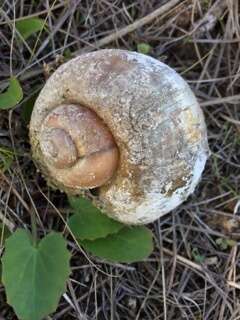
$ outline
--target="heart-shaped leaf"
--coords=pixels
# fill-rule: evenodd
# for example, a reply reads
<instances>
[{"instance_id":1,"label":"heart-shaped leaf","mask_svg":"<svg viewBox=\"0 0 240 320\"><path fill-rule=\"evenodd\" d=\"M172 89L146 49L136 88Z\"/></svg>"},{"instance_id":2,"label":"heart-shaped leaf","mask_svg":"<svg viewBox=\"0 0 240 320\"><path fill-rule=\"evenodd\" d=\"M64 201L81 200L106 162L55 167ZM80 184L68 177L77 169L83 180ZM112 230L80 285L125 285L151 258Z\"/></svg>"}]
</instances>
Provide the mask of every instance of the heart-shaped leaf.
<instances>
[{"instance_id":1,"label":"heart-shaped leaf","mask_svg":"<svg viewBox=\"0 0 240 320\"><path fill-rule=\"evenodd\" d=\"M124 262L129 263L143 260L144 259L149 256L153 249L152 233L149 229L143 226L130 228L128 227L121 229L118 233L109 235L107 237L99 239L93 241L87 240L79 241L80 245L82 245L86 250L95 255L110 261L117 262Z\"/></svg>"},{"instance_id":2,"label":"heart-shaped leaf","mask_svg":"<svg viewBox=\"0 0 240 320\"><path fill-rule=\"evenodd\" d=\"M23 96L23 92L19 82L18 81L15 77L12 77L9 82L9 86L6 92L0 94L0 109L9 109L15 106L22 100Z\"/></svg>"},{"instance_id":3,"label":"heart-shaped leaf","mask_svg":"<svg viewBox=\"0 0 240 320\"><path fill-rule=\"evenodd\" d=\"M11 233L7 227L1 223L0 224L0 254L2 250L4 245L7 238L10 237ZM2 283L2 265L0 260L0 283Z\"/></svg>"},{"instance_id":4,"label":"heart-shaped leaf","mask_svg":"<svg viewBox=\"0 0 240 320\"><path fill-rule=\"evenodd\" d=\"M1 222L0 225L0 248L4 246L5 242L6 239L11 236L11 232L9 230L5 224L4 226Z\"/></svg>"},{"instance_id":5,"label":"heart-shaped leaf","mask_svg":"<svg viewBox=\"0 0 240 320\"><path fill-rule=\"evenodd\" d=\"M71 230L77 239L82 239L92 240L105 237L110 234L116 233L117 232L124 227L124 225L108 217L92 204L90 200L80 197L70 197L69 201L75 213L75 214L70 217L68 224Z\"/></svg>"},{"instance_id":6,"label":"heart-shaped leaf","mask_svg":"<svg viewBox=\"0 0 240 320\"><path fill-rule=\"evenodd\" d=\"M43 29L45 25L45 21L43 19L37 18L27 18L16 22L16 27L18 31L25 40L35 33L42 30Z\"/></svg>"},{"instance_id":7,"label":"heart-shaped leaf","mask_svg":"<svg viewBox=\"0 0 240 320\"><path fill-rule=\"evenodd\" d=\"M6 290L8 303L12 305L18 317L23 320L39 320L56 310L60 297L64 293L67 279L70 273L70 265L69 267L70 254L66 248L66 242L61 234L52 232L40 241L37 246L33 245L31 237L29 233L22 229L16 231L6 242L4 255L2 259L3 267L3 273L2 280Z\"/></svg>"}]
</instances>

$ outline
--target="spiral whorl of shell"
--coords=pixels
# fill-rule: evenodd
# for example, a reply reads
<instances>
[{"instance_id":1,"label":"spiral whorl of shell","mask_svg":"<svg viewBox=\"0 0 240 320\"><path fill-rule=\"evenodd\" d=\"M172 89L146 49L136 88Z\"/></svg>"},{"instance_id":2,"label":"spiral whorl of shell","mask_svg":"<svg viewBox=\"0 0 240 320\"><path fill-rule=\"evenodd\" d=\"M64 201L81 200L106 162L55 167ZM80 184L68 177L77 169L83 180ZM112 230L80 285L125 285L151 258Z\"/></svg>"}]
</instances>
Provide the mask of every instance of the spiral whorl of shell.
<instances>
[{"instance_id":1,"label":"spiral whorl of shell","mask_svg":"<svg viewBox=\"0 0 240 320\"><path fill-rule=\"evenodd\" d=\"M39 140L43 159L51 175L60 183L66 187L75 188L95 188L104 184L111 178L117 168L118 158L118 150L111 133L99 117L91 110L80 105L68 104L63 104L53 109L45 118L41 126Z\"/></svg>"},{"instance_id":2,"label":"spiral whorl of shell","mask_svg":"<svg viewBox=\"0 0 240 320\"><path fill-rule=\"evenodd\" d=\"M95 52L82 55L62 65L50 78L37 99L33 113L30 128L30 134L34 159L44 174L49 176L54 184L68 193L75 194L81 193L82 188L78 184L79 175L75 177L74 182L69 184L66 180L60 180L55 171L49 171L52 167L65 177L68 168L62 168L63 160L70 168L76 166L77 160L81 155L82 141L78 147L74 142L75 138L71 132L71 127L78 127L78 123L69 123L70 130L65 130L65 123L46 131L41 130L43 124L47 126L52 113L57 112L56 106L67 105L80 105L93 111L103 122L111 133L119 151L119 160L115 172L107 183L99 186L96 202L107 214L116 219L129 224L139 224L151 222L175 208L185 200L194 190L199 181L209 153L206 128L202 112L194 95L186 82L172 69L166 65L152 58L138 53L121 50L100 50ZM46 151L39 141L47 138L49 130L54 137L54 144L58 145L57 133L64 136L65 141L63 145L58 147L50 143ZM50 164L46 165L44 158L49 158ZM66 155L69 150L70 156Z\"/></svg>"}]
</instances>

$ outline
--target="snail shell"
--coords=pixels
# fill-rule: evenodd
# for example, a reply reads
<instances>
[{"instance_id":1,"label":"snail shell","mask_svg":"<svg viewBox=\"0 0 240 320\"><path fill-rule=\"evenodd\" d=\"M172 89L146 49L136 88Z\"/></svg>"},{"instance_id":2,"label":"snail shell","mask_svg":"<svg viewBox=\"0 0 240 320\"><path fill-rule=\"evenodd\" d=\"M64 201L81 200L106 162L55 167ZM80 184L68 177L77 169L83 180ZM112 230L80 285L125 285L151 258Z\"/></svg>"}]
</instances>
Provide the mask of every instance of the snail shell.
<instances>
[{"instance_id":1,"label":"snail shell","mask_svg":"<svg viewBox=\"0 0 240 320\"><path fill-rule=\"evenodd\" d=\"M39 95L34 108L30 125L30 137L34 159L46 178L57 187L69 194L80 194L86 189L98 187L96 203L106 214L126 224L142 224L151 222L175 208L185 200L194 190L201 176L209 153L206 128L202 112L193 93L186 82L170 67L150 57L137 53L114 49L108 49L82 55L62 65L49 79ZM85 161L85 168L80 174L76 173ZM92 156L96 156L95 163L91 162ZM90 120L86 120L86 115L90 115ZM85 180L85 176L88 177L84 184L81 180ZM98 155L101 159L97 162Z\"/></svg>"}]
</instances>

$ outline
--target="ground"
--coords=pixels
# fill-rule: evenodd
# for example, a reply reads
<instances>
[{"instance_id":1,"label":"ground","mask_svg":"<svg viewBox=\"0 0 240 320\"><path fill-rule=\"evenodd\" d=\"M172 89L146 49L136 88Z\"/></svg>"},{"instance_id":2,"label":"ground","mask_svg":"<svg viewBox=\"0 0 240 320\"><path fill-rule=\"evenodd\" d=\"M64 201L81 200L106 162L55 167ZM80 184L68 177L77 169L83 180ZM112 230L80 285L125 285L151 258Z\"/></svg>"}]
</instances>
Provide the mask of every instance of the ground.
<instances>
[{"instance_id":1,"label":"ground","mask_svg":"<svg viewBox=\"0 0 240 320\"><path fill-rule=\"evenodd\" d=\"M15 75L23 88L24 98L18 105L9 111L0 111L0 157L1 161L0 208L1 218L6 215L8 224L31 229L30 212L38 213L38 232L39 236L52 229L61 231L65 228L58 212L66 216L69 212L66 196L48 187L32 162L28 134L29 111L35 97L51 73L63 62L75 55L102 48L120 48L143 52L171 66L185 78L198 98L206 119L211 154L201 181L196 191L183 205L149 226L154 233L155 249L151 256L143 262L131 264L110 264L94 257L86 258L70 238L68 243L73 255L71 263L72 271L66 294L61 300L57 311L46 319L140 319L156 319L234 320L240 318L240 307L239 250L238 246L240 227L240 77L240 37L239 4L237 0L174 0L164 1L160 0L112 1L102 0L88 1L40 0L0 0L0 92L5 90L10 76ZM15 28L15 23L28 16L46 20L46 28L30 36L25 40L19 36ZM6 302L4 289L0 286L0 319L16 319L13 310ZM161 12L155 11L165 3L170 6ZM157 13L152 20L151 12ZM126 27L124 33L117 32Z\"/></svg>"}]
</instances>

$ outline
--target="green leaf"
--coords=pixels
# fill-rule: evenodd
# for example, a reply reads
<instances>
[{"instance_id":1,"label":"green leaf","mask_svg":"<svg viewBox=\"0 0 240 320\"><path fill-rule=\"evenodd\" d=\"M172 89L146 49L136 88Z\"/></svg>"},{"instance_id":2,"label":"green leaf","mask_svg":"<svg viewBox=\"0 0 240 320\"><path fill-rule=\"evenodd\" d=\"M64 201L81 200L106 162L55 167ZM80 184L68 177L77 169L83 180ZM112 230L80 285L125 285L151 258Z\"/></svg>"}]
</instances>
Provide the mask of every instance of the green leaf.
<instances>
[{"instance_id":1,"label":"green leaf","mask_svg":"<svg viewBox=\"0 0 240 320\"><path fill-rule=\"evenodd\" d=\"M5 241L9 236L10 238L11 233L9 229L8 229L6 225L3 225L3 223L0 223L0 248L4 246L5 242Z\"/></svg>"},{"instance_id":2,"label":"green leaf","mask_svg":"<svg viewBox=\"0 0 240 320\"><path fill-rule=\"evenodd\" d=\"M98 239L93 241L87 240L79 241L80 245L82 245L86 250L95 255L110 261L117 262L124 262L129 263L143 260L144 259L149 256L153 249L152 235L151 231L147 228L143 226L135 227L132 228L126 227L122 229L116 234L109 235L105 238Z\"/></svg>"},{"instance_id":3,"label":"green leaf","mask_svg":"<svg viewBox=\"0 0 240 320\"><path fill-rule=\"evenodd\" d=\"M110 218L104 214L97 208L92 204L90 200L80 197L72 197L68 199L70 203L75 213L75 214L69 218L68 224L71 230L77 239L82 239L92 240L105 237L110 234L116 233L117 232L124 227L124 225Z\"/></svg>"},{"instance_id":4,"label":"green leaf","mask_svg":"<svg viewBox=\"0 0 240 320\"><path fill-rule=\"evenodd\" d=\"M16 27L18 31L25 40L35 33L41 31L44 27L45 25L45 21L43 19L37 18L27 18L16 22Z\"/></svg>"},{"instance_id":5,"label":"green leaf","mask_svg":"<svg viewBox=\"0 0 240 320\"><path fill-rule=\"evenodd\" d=\"M36 91L38 92L36 92L27 99L22 105L22 109L21 116L24 122L27 124L30 122L31 116L36 99L39 94L39 90Z\"/></svg>"},{"instance_id":6,"label":"green leaf","mask_svg":"<svg viewBox=\"0 0 240 320\"><path fill-rule=\"evenodd\" d=\"M230 247L234 247L237 243L235 240L231 239L226 239L227 245Z\"/></svg>"},{"instance_id":7,"label":"green leaf","mask_svg":"<svg viewBox=\"0 0 240 320\"><path fill-rule=\"evenodd\" d=\"M6 239L10 237L11 233L7 227L1 223L0 224L0 250L1 250L5 243ZM0 260L0 283L2 283L2 265Z\"/></svg>"},{"instance_id":8,"label":"green leaf","mask_svg":"<svg viewBox=\"0 0 240 320\"><path fill-rule=\"evenodd\" d=\"M68 61L69 60L73 57L73 54L69 48L68 48L64 50L63 54L64 58Z\"/></svg>"},{"instance_id":9,"label":"green leaf","mask_svg":"<svg viewBox=\"0 0 240 320\"><path fill-rule=\"evenodd\" d=\"M225 238L217 238L215 242L216 242L216 243L221 249L222 250L226 250L228 246L227 242Z\"/></svg>"},{"instance_id":10,"label":"green leaf","mask_svg":"<svg viewBox=\"0 0 240 320\"><path fill-rule=\"evenodd\" d=\"M203 263L205 260L205 256L200 254L198 248L193 248L192 250L192 254L193 258L195 261L195 262L199 263Z\"/></svg>"},{"instance_id":11,"label":"green leaf","mask_svg":"<svg viewBox=\"0 0 240 320\"><path fill-rule=\"evenodd\" d=\"M2 259L3 267L3 273L2 280L6 290L8 304L12 305L18 317L23 320L39 320L56 310L60 297L65 292L66 281L69 276L70 272L69 262L70 254L66 248L66 242L60 233L52 232L40 241L37 246L34 246L30 235L27 231L22 229L16 231L6 242L4 255Z\"/></svg>"},{"instance_id":12,"label":"green leaf","mask_svg":"<svg viewBox=\"0 0 240 320\"><path fill-rule=\"evenodd\" d=\"M145 43L140 43L138 44L137 45L137 50L138 52L146 55L150 53L148 52L150 52L152 48L149 44Z\"/></svg>"},{"instance_id":13,"label":"green leaf","mask_svg":"<svg viewBox=\"0 0 240 320\"><path fill-rule=\"evenodd\" d=\"M23 92L20 84L16 78L15 77L11 77L9 82L9 86L6 92L0 94L0 109L9 109L15 106L22 100L23 96Z\"/></svg>"},{"instance_id":14,"label":"green leaf","mask_svg":"<svg viewBox=\"0 0 240 320\"><path fill-rule=\"evenodd\" d=\"M235 241L231 239L221 238L217 238L215 241L218 246L219 246L221 250L225 250L234 246L235 244L236 246L236 241Z\"/></svg>"},{"instance_id":15,"label":"green leaf","mask_svg":"<svg viewBox=\"0 0 240 320\"><path fill-rule=\"evenodd\" d=\"M0 171L4 172L9 169L14 159L14 152L10 149L0 145Z\"/></svg>"}]
</instances>

